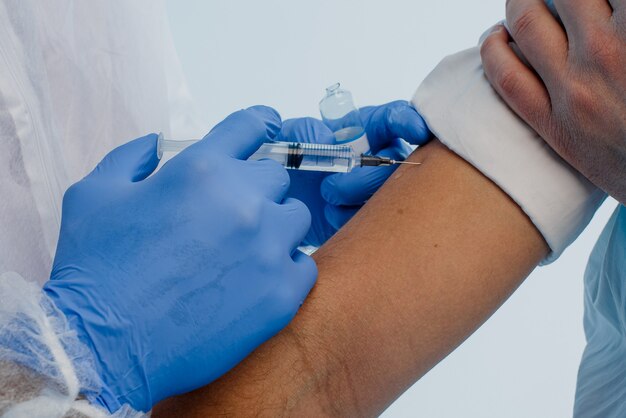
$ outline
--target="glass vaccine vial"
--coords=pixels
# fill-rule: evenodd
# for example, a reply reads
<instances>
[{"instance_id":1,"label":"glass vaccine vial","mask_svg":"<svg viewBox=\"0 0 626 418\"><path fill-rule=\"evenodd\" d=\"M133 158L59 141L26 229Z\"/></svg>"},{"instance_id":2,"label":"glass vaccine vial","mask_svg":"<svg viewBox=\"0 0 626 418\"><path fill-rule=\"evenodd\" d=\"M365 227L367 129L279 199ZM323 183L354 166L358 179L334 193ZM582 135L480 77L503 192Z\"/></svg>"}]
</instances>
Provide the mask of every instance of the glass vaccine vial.
<instances>
[{"instance_id":1,"label":"glass vaccine vial","mask_svg":"<svg viewBox=\"0 0 626 418\"><path fill-rule=\"evenodd\" d=\"M358 109L354 103L352 94L348 91L341 88L339 82L326 89L326 95L321 101L319 106L321 115L325 124L331 129L335 136L337 144L346 145L350 145L357 155L366 154L370 152L370 147L362 120Z\"/></svg>"}]
</instances>

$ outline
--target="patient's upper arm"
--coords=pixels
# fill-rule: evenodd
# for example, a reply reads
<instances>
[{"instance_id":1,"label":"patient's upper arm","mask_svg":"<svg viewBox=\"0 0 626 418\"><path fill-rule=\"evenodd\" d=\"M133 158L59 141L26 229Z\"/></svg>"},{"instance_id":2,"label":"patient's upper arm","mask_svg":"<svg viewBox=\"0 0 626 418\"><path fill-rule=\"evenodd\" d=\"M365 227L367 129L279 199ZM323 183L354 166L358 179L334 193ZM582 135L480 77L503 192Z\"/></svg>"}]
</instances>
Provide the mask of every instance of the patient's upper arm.
<instances>
[{"instance_id":1,"label":"patient's upper arm","mask_svg":"<svg viewBox=\"0 0 626 418\"><path fill-rule=\"evenodd\" d=\"M412 155L411 160L423 162L422 166L400 168L387 183L338 234L314 255L320 269L318 283L291 325L276 337L262 346L230 373L206 388L165 402L155 409L155 416L331 416L375 416L466 338L497 309L549 251L545 241L523 211L497 186L470 165L435 140Z\"/></svg>"}]
</instances>

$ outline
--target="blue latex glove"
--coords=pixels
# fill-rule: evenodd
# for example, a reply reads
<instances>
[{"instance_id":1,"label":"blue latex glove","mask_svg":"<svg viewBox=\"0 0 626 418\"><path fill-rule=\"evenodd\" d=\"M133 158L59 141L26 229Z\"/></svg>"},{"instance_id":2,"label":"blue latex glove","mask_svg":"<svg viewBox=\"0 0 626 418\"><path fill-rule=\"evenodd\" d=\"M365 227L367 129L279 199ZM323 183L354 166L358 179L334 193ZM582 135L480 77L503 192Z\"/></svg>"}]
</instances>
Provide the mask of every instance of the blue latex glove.
<instances>
[{"instance_id":1,"label":"blue latex glove","mask_svg":"<svg viewBox=\"0 0 626 418\"><path fill-rule=\"evenodd\" d=\"M311 172L290 171L291 183L289 195L306 203L312 214L312 226L304 241L306 245L320 246L348 221L393 173L397 167L363 167L346 174L331 174ZM422 145L430 139L431 135L424 121L414 108L407 101L395 101L384 105L367 107L359 109L373 154L403 161L411 153L411 149L404 140L415 145ZM310 143L335 144L334 134L321 121L311 118L285 120L277 140Z\"/></svg>"},{"instance_id":2,"label":"blue latex glove","mask_svg":"<svg viewBox=\"0 0 626 418\"><path fill-rule=\"evenodd\" d=\"M310 214L304 203L285 197L290 183L287 171L274 161L245 161L262 143L274 138L281 126L280 116L268 107L255 107L234 114L218 125L201 141L185 150L148 178L157 166L157 135L148 135L115 149L84 179L71 187L64 196L62 226L51 278L44 287L46 293L67 317L70 325L93 353L97 369L104 383L103 392L96 400L113 412L126 402L137 410L146 411L162 399L206 385L233 367L253 350L288 324L314 284L317 272L313 260L296 249L310 227Z\"/></svg>"}]
</instances>

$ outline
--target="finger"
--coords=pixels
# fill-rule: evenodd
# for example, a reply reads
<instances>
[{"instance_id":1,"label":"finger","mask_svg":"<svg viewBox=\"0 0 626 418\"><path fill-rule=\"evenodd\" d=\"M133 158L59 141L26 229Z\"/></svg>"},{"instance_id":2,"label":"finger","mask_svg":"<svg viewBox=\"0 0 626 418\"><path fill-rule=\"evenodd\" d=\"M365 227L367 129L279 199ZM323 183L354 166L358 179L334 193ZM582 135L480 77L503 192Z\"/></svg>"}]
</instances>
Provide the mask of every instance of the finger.
<instances>
[{"instance_id":1,"label":"finger","mask_svg":"<svg viewBox=\"0 0 626 418\"><path fill-rule=\"evenodd\" d=\"M286 169L281 165L275 161L271 160L260 160L258 161L250 161L242 162L241 170L247 170L248 174L248 182L255 187L262 191L267 198L277 203L281 203L288 191L290 186L290 177Z\"/></svg>"},{"instance_id":2,"label":"finger","mask_svg":"<svg viewBox=\"0 0 626 418\"><path fill-rule=\"evenodd\" d=\"M612 0L611 3L614 11L613 16L613 25L618 36L626 42L626 0Z\"/></svg>"},{"instance_id":3,"label":"finger","mask_svg":"<svg viewBox=\"0 0 626 418\"><path fill-rule=\"evenodd\" d=\"M617 26L618 31L622 36L626 35L626 0L610 0L610 3L613 10L613 17L614 25Z\"/></svg>"},{"instance_id":4,"label":"finger","mask_svg":"<svg viewBox=\"0 0 626 418\"><path fill-rule=\"evenodd\" d=\"M280 206L280 213L277 221L286 237L284 241L287 246L286 250L290 253L294 251L297 247L301 245L311 226L311 213L304 203L296 199L288 198Z\"/></svg>"},{"instance_id":5,"label":"finger","mask_svg":"<svg viewBox=\"0 0 626 418\"><path fill-rule=\"evenodd\" d=\"M563 29L549 10L543 0L509 0L507 4L507 20L511 35L523 53L525 57L543 80L547 82L556 81L556 78L561 76L562 70L566 63L568 51L568 42L567 37Z\"/></svg>"},{"instance_id":6,"label":"finger","mask_svg":"<svg viewBox=\"0 0 626 418\"><path fill-rule=\"evenodd\" d=\"M499 25L484 41L481 48L481 53L485 74L494 88L511 109L517 114L541 135L546 132L542 124L551 110L550 98L546 89L541 81L520 59L513 51L509 45L509 35L503 27Z\"/></svg>"},{"instance_id":7,"label":"finger","mask_svg":"<svg viewBox=\"0 0 626 418\"><path fill-rule=\"evenodd\" d=\"M327 221L331 226L337 230L341 229L361 208L361 206L341 206L327 205L324 210L324 214Z\"/></svg>"},{"instance_id":8,"label":"finger","mask_svg":"<svg viewBox=\"0 0 626 418\"><path fill-rule=\"evenodd\" d=\"M623 12L626 11L626 0L609 0L612 9L614 14L621 14L623 17Z\"/></svg>"},{"instance_id":9,"label":"finger","mask_svg":"<svg viewBox=\"0 0 626 418\"><path fill-rule=\"evenodd\" d=\"M335 144L335 138L332 131L320 120L312 118L298 118L296 119L290 119L283 122L282 127L275 140L279 141L308 143L323 144Z\"/></svg>"},{"instance_id":10,"label":"finger","mask_svg":"<svg viewBox=\"0 0 626 418\"><path fill-rule=\"evenodd\" d=\"M414 145L421 145L427 142L431 138L431 134L424 120L414 108L406 101L395 101L384 105L372 107L365 107L360 110L362 119L365 126L371 149L375 153L389 145L395 138L402 138Z\"/></svg>"},{"instance_id":11,"label":"finger","mask_svg":"<svg viewBox=\"0 0 626 418\"><path fill-rule=\"evenodd\" d=\"M321 195L329 204L337 206L345 206L360 205L364 203L378 190L397 168L397 166L391 166L389 167L361 167L353 169L350 173L343 173L331 175L325 178L321 186ZM397 139L395 145L385 149L377 155L397 160L404 160L409 154L409 149L406 147Z\"/></svg>"},{"instance_id":12,"label":"finger","mask_svg":"<svg viewBox=\"0 0 626 418\"><path fill-rule=\"evenodd\" d=\"M94 178L102 177L113 178L124 180L131 182L137 182L145 179L155 170L159 163L157 152L157 134L149 134L149 135L136 139L118 147L105 156L104 158L88 176Z\"/></svg>"},{"instance_id":13,"label":"finger","mask_svg":"<svg viewBox=\"0 0 626 418\"><path fill-rule=\"evenodd\" d=\"M318 274L318 270L313 258L296 249L292 256L294 263L294 268L293 281L290 282L294 288L296 296L300 301L301 306L304 302L304 301L314 286L316 282Z\"/></svg>"},{"instance_id":14,"label":"finger","mask_svg":"<svg viewBox=\"0 0 626 418\"><path fill-rule=\"evenodd\" d=\"M571 42L573 37L578 34L579 35L586 32L600 24L606 23L610 20L613 13L611 5L605 0L554 0L554 5L565 27Z\"/></svg>"},{"instance_id":15,"label":"finger","mask_svg":"<svg viewBox=\"0 0 626 418\"><path fill-rule=\"evenodd\" d=\"M203 140L191 146L181 153L181 155L186 153L193 154L201 158L206 154L211 154L215 153L243 160L248 159L263 143L273 140L281 129L281 117L274 109L264 106L255 106L250 108L233 113L213 128L209 134L205 136Z\"/></svg>"}]
</instances>

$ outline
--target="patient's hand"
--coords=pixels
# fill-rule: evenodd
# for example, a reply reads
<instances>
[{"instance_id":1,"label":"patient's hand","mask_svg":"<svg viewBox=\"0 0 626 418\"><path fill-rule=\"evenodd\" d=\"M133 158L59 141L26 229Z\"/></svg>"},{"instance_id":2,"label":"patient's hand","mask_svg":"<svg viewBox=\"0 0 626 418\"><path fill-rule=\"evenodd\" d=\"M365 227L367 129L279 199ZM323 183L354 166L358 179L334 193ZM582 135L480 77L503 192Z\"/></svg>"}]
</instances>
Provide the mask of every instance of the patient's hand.
<instances>
[{"instance_id":1,"label":"patient's hand","mask_svg":"<svg viewBox=\"0 0 626 418\"><path fill-rule=\"evenodd\" d=\"M554 150L590 180L622 202L626 202L626 1L578 1L554 0L564 26L559 24L541 0L509 0L507 4L507 19L510 24L512 38L535 71L528 68L509 47L510 37L504 27L499 27L483 42L482 53L485 71L493 86L514 111L535 129Z\"/></svg>"},{"instance_id":2,"label":"patient's hand","mask_svg":"<svg viewBox=\"0 0 626 418\"><path fill-rule=\"evenodd\" d=\"M325 173L290 171L291 185L289 195L304 202L312 213L312 225L304 243L320 247L347 222L385 182L393 173L397 167L364 167L354 169L351 173L329 175ZM367 107L360 109L372 153L397 160L404 160L411 153L411 149L404 140L416 145L422 145L430 139L430 133L423 120L413 107L407 101L396 101L384 105ZM299 118L285 121L277 140L325 144L335 144L335 139L331 130L319 120L311 118Z\"/></svg>"}]
</instances>

